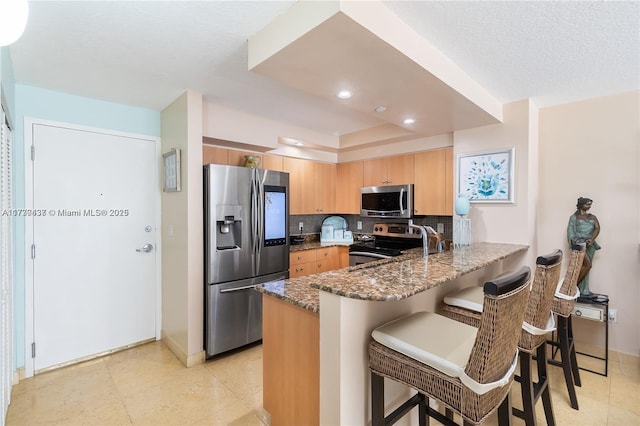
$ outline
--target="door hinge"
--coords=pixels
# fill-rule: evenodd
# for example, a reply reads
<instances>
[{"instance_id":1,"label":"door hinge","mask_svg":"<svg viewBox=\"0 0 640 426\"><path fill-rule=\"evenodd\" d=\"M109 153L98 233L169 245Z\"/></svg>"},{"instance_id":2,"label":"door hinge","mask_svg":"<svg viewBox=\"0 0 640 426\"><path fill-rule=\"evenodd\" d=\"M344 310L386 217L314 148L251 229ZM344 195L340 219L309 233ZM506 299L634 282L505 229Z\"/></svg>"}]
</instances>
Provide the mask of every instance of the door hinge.
<instances>
[{"instance_id":1,"label":"door hinge","mask_svg":"<svg viewBox=\"0 0 640 426\"><path fill-rule=\"evenodd\" d=\"M31 145L31 161L35 161L35 146L33 145Z\"/></svg>"},{"instance_id":2,"label":"door hinge","mask_svg":"<svg viewBox=\"0 0 640 426\"><path fill-rule=\"evenodd\" d=\"M35 244L32 244L31 247L31 258L35 260L36 250Z\"/></svg>"},{"instance_id":3,"label":"door hinge","mask_svg":"<svg viewBox=\"0 0 640 426\"><path fill-rule=\"evenodd\" d=\"M32 358L35 358L36 354L36 346L35 342L32 342L31 349L32 355L31 353Z\"/></svg>"}]
</instances>

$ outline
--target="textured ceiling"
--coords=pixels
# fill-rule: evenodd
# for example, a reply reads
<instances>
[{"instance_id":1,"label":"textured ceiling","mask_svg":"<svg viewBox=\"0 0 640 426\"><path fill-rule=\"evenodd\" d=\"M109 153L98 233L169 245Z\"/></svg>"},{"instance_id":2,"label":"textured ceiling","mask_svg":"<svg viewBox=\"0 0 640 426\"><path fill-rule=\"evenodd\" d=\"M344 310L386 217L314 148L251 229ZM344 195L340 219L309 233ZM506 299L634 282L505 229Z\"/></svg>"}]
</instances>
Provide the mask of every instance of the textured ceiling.
<instances>
[{"instance_id":1,"label":"textured ceiling","mask_svg":"<svg viewBox=\"0 0 640 426\"><path fill-rule=\"evenodd\" d=\"M73 1L31 1L29 21L24 36L10 47L15 78L18 83L131 105L161 110L186 89L196 90L213 103L327 133L339 135L383 124L382 120L287 86L247 70L247 40L288 9L293 1ZM544 106L632 90L640 89L640 2L458 2L386 1L385 5L455 63L499 101L506 102L530 98L540 106Z\"/></svg>"}]
</instances>

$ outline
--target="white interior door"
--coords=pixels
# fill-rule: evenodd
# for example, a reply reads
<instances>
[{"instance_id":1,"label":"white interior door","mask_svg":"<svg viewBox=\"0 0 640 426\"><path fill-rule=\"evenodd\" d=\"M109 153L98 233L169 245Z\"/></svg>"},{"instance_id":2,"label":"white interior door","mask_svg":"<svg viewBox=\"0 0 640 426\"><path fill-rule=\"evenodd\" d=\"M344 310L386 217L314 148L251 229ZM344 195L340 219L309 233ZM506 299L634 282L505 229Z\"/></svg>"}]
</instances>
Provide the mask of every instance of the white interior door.
<instances>
[{"instance_id":1,"label":"white interior door","mask_svg":"<svg viewBox=\"0 0 640 426\"><path fill-rule=\"evenodd\" d=\"M156 141L85 130L33 123L32 138L35 155L32 164L34 217L29 221L33 226L33 336L35 344L34 371L80 359L156 337L156 307L157 303L156 270L156 203L158 191ZM150 251L141 249L150 244Z\"/></svg>"}]
</instances>

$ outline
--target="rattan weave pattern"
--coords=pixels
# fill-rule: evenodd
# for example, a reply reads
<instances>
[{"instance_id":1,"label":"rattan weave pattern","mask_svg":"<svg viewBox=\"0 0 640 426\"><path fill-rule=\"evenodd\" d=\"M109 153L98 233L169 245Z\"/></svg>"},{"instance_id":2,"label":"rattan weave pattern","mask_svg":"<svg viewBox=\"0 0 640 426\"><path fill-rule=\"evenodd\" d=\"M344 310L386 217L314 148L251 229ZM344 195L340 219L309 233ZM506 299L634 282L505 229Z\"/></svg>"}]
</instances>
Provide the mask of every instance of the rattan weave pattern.
<instances>
[{"instance_id":1,"label":"rattan weave pattern","mask_svg":"<svg viewBox=\"0 0 640 426\"><path fill-rule=\"evenodd\" d=\"M571 250L567 269L563 283L559 291L561 293L568 296L572 296L575 294L578 282L577 281L585 254L584 248L583 250ZM555 297L553 302L552 311L558 315L565 317L571 315L575 305L575 299L568 300Z\"/></svg>"},{"instance_id":2,"label":"rattan weave pattern","mask_svg":"<svg viewBox=\"0 0 640 426\"><path fill-rule=\"evenodd\" d=\"M462 384L460 379L449 376L418 361L386 347L372 339L369 348L369 368L377 374L405 384L440 402L457 412L465 419L475 424L480 423L498 407L510 390L513 374L507 385L492 390L482 395L475 393ZM513 359L529 294L527 283L516 290L498 297L485 295L485 310L465 372L468 376L481 383L492 382L502 377L508 370ZM497 327L496 324L511 324L511 326Z\"/></svg>"},{"instance_id":3,"label":"rattan weave pattern","mask_svg":"<svg viewBox=\"0 0 640 426\"><path fill-rule=\"evenodd\" d=\"M528 305L524 320L529 324L540 329L546 329L547 324L550 315L556 288L559 280L562 264L561 259L557 263L550 265L536 265L534 278ZM521 335L520 341L518 347L525 352L531 352L536 349L539 345L546 341L546 334L538 335L531 334L523 329Z\"/></svg>"},{"instance_id":4,"label":"rattan weave pattern","mask_svg":"<svg viewBox=\"0 0 640 426\"><path fill-rule=\"evenodd\" d=\"M480 324L481 313L473 311L468 309L458 307L451 305L445 304L442 308L442 314L445 316L468 325L478 328Z\"/></svg>"}]
</instances>

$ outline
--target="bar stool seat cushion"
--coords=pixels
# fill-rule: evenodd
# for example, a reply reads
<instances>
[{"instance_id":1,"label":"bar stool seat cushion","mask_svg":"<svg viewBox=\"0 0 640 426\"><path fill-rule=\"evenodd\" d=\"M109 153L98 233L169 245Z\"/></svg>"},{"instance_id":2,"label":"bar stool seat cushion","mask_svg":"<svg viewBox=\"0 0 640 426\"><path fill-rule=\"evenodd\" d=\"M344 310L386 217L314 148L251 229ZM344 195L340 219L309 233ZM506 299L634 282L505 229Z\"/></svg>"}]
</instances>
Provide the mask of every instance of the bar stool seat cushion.
<instances>
[{"instance_id":1,"label":"bar stool seat cushion","mask_svg":"<svg viewBox=\"0 0 640 426\"><path fill-rule=\"evenodd\" d=\"M465 371L479 329L431 312L418 312L413 314L387 323L379 327L372 332L372 338L377 342L395 351L420 362L451 377L459 378L464 384L478 394L483 394L495 388L507 384L516 367L517 361L517 351L514 355L514 362L505 376L494 382L481 384L470 378ZM437 332L437 337L429 335L424 331Z\"/></svg>"},{"instance_id":2,"label":"bar stool seat cushion","mask_svg":"<svg viewBox=\"0 0 640 426\"><path fill-rule=\"evenodd\" d=\"M379 327L372 332L373 339L387 347L432 367L452 377L460 377L468 361L477 333L477 328L470 326L430 312L419 312L390 322ZM425 335L425 330L438 330L438 336Z\"/></svg>"},{"instance_id":3,"label":"bar stool seat cushion","mask_svg":"<svg viewBox=\"0 0 640 426\"><path fill-rule=\"evenodd\" d=\"M478 286L474 287L468 287L449 295L444 298L444 303L451 306L454 306L480 313L482 312L483 308L484 297L483 288Z\"/></svg>"}]
</instances>

